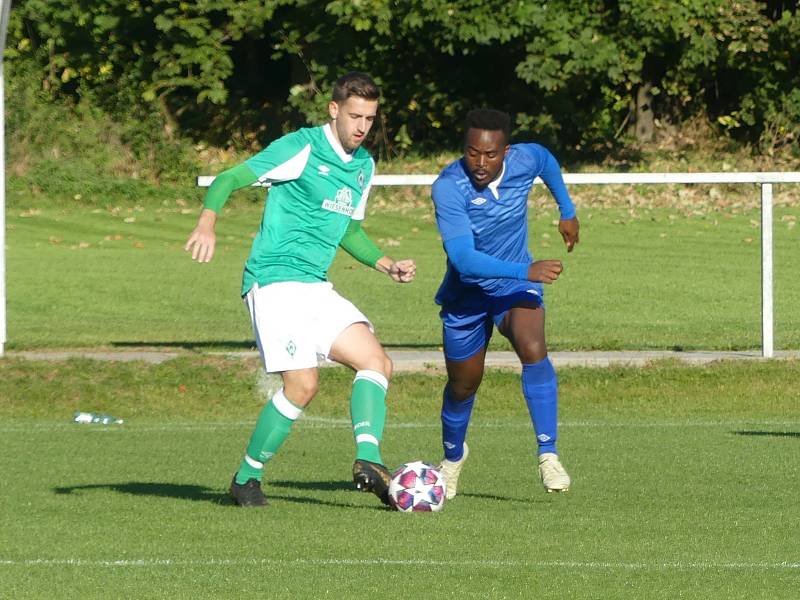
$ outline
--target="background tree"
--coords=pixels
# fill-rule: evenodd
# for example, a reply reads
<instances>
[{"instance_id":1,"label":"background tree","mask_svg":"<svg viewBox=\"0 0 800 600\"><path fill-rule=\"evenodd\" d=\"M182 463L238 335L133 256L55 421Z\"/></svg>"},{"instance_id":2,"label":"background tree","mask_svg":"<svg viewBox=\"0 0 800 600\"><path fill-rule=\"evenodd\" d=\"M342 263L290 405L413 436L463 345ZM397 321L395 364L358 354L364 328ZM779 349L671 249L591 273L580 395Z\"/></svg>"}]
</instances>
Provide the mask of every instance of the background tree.
<instances>
[{"instance_id":1,"label":"background tree","mask_svg":"<svg viewBox=\"0 0 800 600\"><path fill-rule=\"evenodd\" d=\"M797 151L800 116L800 34L795 1L715 0L549 0L545 2L509 2L497 0L158 0L142 3L125 0L19 0L13 9L7 58L13 71L35 70L43 89L56 99L90 102L123 121L158 123L166 137L178 134L218 145L258 146L289 128L322 118L331 80L348 69L363 69L373 74L386 92L382 120L375 142L381 155L452 148L459 140L453 134L468 107L490 104L515 114L518 135L533 136L559 149L604 154L616 148L650 141L666 122L678 126L700 116L731 138L771 153L784 146Z\"/></svg>"}]
</instances>

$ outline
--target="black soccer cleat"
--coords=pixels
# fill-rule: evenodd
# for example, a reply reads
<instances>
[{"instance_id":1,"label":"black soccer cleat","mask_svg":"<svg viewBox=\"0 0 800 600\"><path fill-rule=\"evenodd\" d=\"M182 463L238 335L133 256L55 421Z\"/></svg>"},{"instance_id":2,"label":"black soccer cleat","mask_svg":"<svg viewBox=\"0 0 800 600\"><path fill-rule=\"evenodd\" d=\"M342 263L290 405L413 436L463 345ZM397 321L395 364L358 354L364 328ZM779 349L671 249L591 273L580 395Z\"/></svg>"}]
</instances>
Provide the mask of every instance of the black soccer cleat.
<instances>
[{"instance_id":1,"label":"black soccer cleat","mask_svg":"<svg viewBox=\"0 0 800 600\"><path fill-rule=\"evenodd\" d=\"M353 465L353 480L359 490L375 494L381 501L384 505L390 505L388 492L391 479L391 475L387 468L380 464L365 460L357 459Z\"/></svg>"},{"instance_id":2,"label":"black soccer cleat","mask_svg":"<svg viewBox=\"0 0 800 600\"><path fill-rule=\"evenodd\" d=\"M244 484L238 484L234 475L230 488L230 494L236 504L243 507L260 507L269 505L267 500L261 489L261 483L257 479L251 478Z\"/></svg>"}]
</instances>

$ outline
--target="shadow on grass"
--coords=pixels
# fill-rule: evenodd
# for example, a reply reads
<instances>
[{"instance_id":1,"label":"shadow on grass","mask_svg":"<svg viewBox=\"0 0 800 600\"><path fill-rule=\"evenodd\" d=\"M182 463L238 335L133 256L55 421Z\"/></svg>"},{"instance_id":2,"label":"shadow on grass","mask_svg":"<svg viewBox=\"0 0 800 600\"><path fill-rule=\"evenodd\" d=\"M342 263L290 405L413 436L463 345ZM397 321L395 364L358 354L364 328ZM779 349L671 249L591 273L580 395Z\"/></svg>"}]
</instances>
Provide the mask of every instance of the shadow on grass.
<instances>
[{"instance_id":1,"label":"shadow on grass","mask_svg":"<svg viewBox=\"0 0 800 600\"><path fill-rule=\"evenodd\" d=\"M307 504L340 508L363 510L388 511L393 510L389 507L378 503L368 505L350 504L320 500L316 498L306 497L281 496L267 493L267 497L269 501L277 500L301 504Z\"/></svg>"},{"instance_id":2,"label":"shadow on grass","mask_svg":"<svg viewBox=\"0 0 800 600\"><path fill-rule=\"evenodd\" d=\"M234 351L248 350L257 351L254 341L249 340L241 341L226 340L208 341L153 341L149 342L143 341L122 341L113 342L109 345L115 348L133 348L180 349L192 351L197 351L210 349L223 351L228 350ZM441 340L428 343L387 343L382 345L387 349L432 350L438 350L441 344Z\"/></svg>"},{"instance_id":3,"label":"shadow on grass","mask_svg":"<svg viewBox=\"0 0 800 600\"><path fill-rule=\"evenodd\" d=\"M417 350L440 351L441 343L441 339L436 341L419 343L405 343L401 342L395 343L382 343L383 347L387 349L394 349L401 350L406 349Z\"/></svg>"},{"instance_id":4,"label":"shadow on grass","mask_svg":"<svg viewBox=\"0 0 800 600\"><path fill-rule=\"evenodd\" d=\"M502 496L494 494L470 493L463 493L459 492L458 496L491 500L506 502L511 502L525 504L546 503L550 503L545 497L539 498L534 497L526 498L515 498L506 496Z\"/></svg>"},{"instance_id":5,"label":"shadow on grass","mask_svg":"<svg viewBox=\"0 0 800 600\"><path fill-rule=\"evenodd\" d=\"M346 481L277 481L265 480L264 485L267 487L277 487L295 489L327 491L350 491L354 490L354 484Z\"/></svg>"},{"instance_id":6,"label":"shadow on grass","mask_svg":"<svg viewBox=\"0 0 800 600\"><path fill-rule=\"evenodd\" d=\"M139 496L150 496L192 501L201 501L224 506L236 506L228 493L198 485L151 482L126 482L128 483L90 484L52 488L56 495L69 495L76 492L91 490L107 490ZM298 497L270 494L269 488L274 487L328 491L353 490L352 484L334 481L320 482L307 482L279 481L277 482L265 482L265 490L268 500L274 501L278 500L288 502L345 508L377 510L387 510L387 507L380 505L365 506L327 501L309 497Z\"/></svg>"},{"instance_id":7,"label":"shadow on grass","mask_svg":"<svg viewBox=\"0 0 800 600\"><path fill-rule=\"evenodd\" d=\"M256 348L253 341L238 341L224 340L199 342L174 340L176 341L153 341L149 342L139 341L120 341L112 342L111 346L117 348L149 348L182 349L191 351L211 349L218 350L251 350L255 352Z\"/></svg>"},{"instance_id":8,"label":"shadow on grass","mask_svg":"<svg viewBox=\"0 0 800 600\"><path fill-rule=\"evenodd\" d=\"M775 437L789 437L800 438L800 432L774 431L734 431L735 435L752 436Z\"/></svg>"},{"instance_id":9,"label":"shadow on grass","mask_svg":"<svg viewBox=\"0 0 800 600\"><path fill-rule=\"evenodd\" d=\"M219 504L234 504L227 493L202 486L189 484L182 484L151 482L126 482L128 483L91 484L53 488L56 495L68 495L76 492L100 489L135 495L171 498L194 501L204 501Z\"/></svg>"},{"instance_id":10,"label":"shadow on grass","mask_svg":"<svg viewBox=\"0 0 800 600\"><path fill-rule=\"evenodd\" d=\"M321 491L330 492L343 491L354 492L360 495L364 492L357 492L354 487L354 483L347 481L292 481L281 480L277 481L264 481L265 491L268 499L278 499L292 502L317 504L345 508L352 508L376 510L391 510L387 506L376 504L365 506L353 504L346 504L320 500L315 498L280 496L270 493L270 488L278 488Z\"/></svg>"}]
</instances>

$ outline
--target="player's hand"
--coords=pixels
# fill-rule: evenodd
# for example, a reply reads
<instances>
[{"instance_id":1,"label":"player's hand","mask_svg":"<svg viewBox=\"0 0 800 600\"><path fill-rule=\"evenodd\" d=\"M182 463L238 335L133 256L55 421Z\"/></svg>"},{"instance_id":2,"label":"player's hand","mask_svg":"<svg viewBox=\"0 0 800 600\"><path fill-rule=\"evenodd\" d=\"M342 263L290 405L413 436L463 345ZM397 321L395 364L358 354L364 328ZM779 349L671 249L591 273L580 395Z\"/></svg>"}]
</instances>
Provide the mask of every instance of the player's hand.
<instances>
[{"instance_id":1,"label":"player's hand","mask_svg":"<svg viewBox=\"0 0 800 600\"><path fill-rule=\"evenodd\" d=\"M211 261L213 257L216 243L215 227L216 217L216 213L208 209L204 209L201 214L196 227L191 234L184 248L187 251L191 251L192 260L202 263L206 263Z\"/></svg>"},{"instance_id":2,"label":"player's hand","mask_svg":"<svg viewBox=\"0 0 800 600\"><path fill-rule=\"evenodd\" d=\"M528 268L528 280L548 284L554 282L559 276L563 270L563 266L560 260L542 260L531 263Z\"/></svg>"},{"instance_id":3,"label":"player's hand","mask_svg":"<svg viewBox=\"0 0 800 600\"><path fill-rule=\"evenodd\" d=\"M406 283L410 282L415 278L416 272L416 267L415 262L411 259L406 259L393 262L389 268L388 275L395 281L399 283Z\"/></svg>"},{"instance_id":4,"label":"player's hand","mask_svg":"<svg viewBox=\"0 0 800 600\"><path fill-rule=\"evenodd\" d=\"M571 252L579 241L579 222L576 216L569 219L560 220L558 227L560 233L567 247L567 251Z\"/></svg>"}]
</instances>

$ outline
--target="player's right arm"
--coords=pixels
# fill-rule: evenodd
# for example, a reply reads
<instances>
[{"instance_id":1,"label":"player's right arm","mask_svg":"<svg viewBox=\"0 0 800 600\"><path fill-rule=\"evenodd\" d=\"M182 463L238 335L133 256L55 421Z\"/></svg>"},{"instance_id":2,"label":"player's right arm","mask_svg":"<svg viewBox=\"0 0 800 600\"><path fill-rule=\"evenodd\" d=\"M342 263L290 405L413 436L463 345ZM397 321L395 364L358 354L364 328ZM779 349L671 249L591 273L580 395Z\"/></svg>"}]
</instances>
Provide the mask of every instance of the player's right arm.
<instances>
[{"instance_id":1,"label":"player's right arm","mask_svg":"<svg viewBox=\"0 0 800 600\"><path fill-rule=\"evenodd\" d=\"M432 193L437 223L443 242L444 249L451 263L460 274L472 277L487 278L504 278L551 283L557 278L563 267L559 260L543 260L530 263L516 263L499 259L476 249L473 235L465 203L455 184L447 179L439 179L433 184Z\"/></svg>"},{"instance_id":2,"label":"player's right arm","mask_svg":"<svg viewBox=\"0 0 800 600\"><path fill-rule=\"evenodd\" d=\"M219 174L212 183L203 201L204 207L195 229L187 242L185 249L192 252L192 259L202 263L210 261L213 257L216 242L215 227L217 216L233 191L250 186L258 181L263 183L284 182L298 178L305 167L311 148L304 134L300 130L276 139L264 149L241 164Z\"/></svg>"},{"instance_id":3,"label":"player's right arm","mask_svg":"<svg viewBox=\"0 0 800 600\"><path fill-rule=\"evenodd\" d=\"M216 243L215 226L218 214L233 191L252 185L258 179L249 166L244 163L225 171L216 176L208 190L203 202L204 207L198 219L197 225L191 234L185 246L185 251L191 251L192 260L207 264L213 257Z\"/></svg>"}]
</instances>

